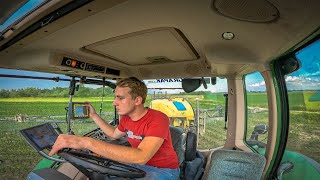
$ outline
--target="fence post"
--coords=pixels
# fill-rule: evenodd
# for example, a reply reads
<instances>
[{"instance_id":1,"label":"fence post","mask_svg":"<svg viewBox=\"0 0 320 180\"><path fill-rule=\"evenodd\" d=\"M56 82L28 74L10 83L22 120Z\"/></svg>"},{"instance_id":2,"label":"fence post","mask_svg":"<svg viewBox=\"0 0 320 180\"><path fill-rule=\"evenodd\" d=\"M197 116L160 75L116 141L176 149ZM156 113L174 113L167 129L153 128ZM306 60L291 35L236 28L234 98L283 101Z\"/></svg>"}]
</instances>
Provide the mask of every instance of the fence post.
<instances>
[{"instance_id":1,"label":"fence post","mask_svg":"<svg viewBox=\"0 0 320 180\"><path fill-rule=\"evenodd\" d=\"M197 138L196 143L197 141L197 145L198 147L199 139L199 134L200 136L199 132L199 128L200 122L199 124L200 117L199 119L200 114L199 109L199 100L200 99L196 98L196 130Z\"/></svg>"}]
</instances>

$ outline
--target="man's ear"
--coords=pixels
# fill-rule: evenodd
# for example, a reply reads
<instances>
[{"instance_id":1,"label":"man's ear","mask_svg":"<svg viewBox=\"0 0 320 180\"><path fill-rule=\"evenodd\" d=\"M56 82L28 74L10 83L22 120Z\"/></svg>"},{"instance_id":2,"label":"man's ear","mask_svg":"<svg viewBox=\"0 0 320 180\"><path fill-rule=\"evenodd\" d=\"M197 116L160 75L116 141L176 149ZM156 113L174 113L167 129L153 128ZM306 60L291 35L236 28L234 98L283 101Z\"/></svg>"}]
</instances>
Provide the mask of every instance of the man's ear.
<instances>
[{"instance_id":1,"label":"man's ear","mask_svg":"<svg viewBox=\"0 0 320 180\"><path fill-rule=\"evenodd\" d=\"M134 100L136 101L135 104L138 105L142 104L142 98L143 97L139 96Z\"/></svg>"}]
</instances>

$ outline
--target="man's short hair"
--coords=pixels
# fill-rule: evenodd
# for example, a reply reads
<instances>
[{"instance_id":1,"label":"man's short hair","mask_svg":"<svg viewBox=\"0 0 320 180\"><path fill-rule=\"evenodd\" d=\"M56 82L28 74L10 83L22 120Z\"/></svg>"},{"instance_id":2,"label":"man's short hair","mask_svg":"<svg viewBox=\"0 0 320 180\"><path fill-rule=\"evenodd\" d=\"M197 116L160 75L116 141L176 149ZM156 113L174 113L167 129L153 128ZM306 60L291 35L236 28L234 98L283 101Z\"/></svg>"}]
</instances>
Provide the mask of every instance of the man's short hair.
<instances>
[{"instance_id":1,"label":"man's short hair","mask_svg":"<svg viewBox=\"0 0 320 180\"><path fill-rule=\"evenodd\" d=\"M130 89L129 93L134 99L138 97L138 96L142 97L142 103L146 103L145 102L147 95L147 88L144 82L134 77L128 77L130 78L125 78L118 81L116 84L117 87L129 87Z\"/></svg>"}]
</instances>

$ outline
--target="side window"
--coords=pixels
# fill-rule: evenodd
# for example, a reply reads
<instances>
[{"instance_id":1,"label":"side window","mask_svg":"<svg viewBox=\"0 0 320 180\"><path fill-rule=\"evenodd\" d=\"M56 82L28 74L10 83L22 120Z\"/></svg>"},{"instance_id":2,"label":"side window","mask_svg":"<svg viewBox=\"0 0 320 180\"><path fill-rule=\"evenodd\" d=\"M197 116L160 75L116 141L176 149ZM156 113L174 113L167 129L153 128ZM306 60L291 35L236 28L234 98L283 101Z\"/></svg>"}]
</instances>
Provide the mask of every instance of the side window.
<instances>
[{"instance_id":1,"label":"side window","mask_svg":"<svg viewBox=\"0 0 320 180\"><path fill-rule=\"evenodd\" d=\"M259 153L264 154L265 152L265 146L267 142L268 132L268 102L267 98L265 82L261 74L257 72L253 73L245 76L246 102L246 142L250 147L258 151Z\"/></svg>"},{"instance_id":2,"label":"side window","mask_svg":"<svg viewBox=\"0 0 320 180\"><path fill-rule=\"evenodd\" d=\"M312 159L318 162L320 162L320 123L320 51L320 42L319 40L309 46L308 46L296 53L296 57L301 61L301 68L297 71L291 74L286 75L285 77L288 93L289 108L290 112L289 116L290 120L289 132L288 137L285 155L283 160L287 159L291 160L295 158L289 158L292 157L301 156L301 154L308 157L300 158L305 160Z\"/></svg>"}]
</instances>

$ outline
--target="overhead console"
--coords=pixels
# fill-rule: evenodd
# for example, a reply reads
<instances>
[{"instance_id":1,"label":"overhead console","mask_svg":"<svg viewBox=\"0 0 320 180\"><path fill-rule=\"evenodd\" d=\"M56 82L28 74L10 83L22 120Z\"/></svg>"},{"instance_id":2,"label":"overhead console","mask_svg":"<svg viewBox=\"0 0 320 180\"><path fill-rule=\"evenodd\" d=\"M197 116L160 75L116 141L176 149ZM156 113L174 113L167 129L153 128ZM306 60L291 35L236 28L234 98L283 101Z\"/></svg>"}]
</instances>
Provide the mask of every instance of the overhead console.
<instances>
[{"instance_id":1,"label":"overhead console","mask_svg":"<svg viewBox=\"0 0 320 180\"><path fill-rule=\"evenodd\" d=\"M53 52L55 53L51 53L49 62L51 65L51 67L54 66L54 69L58 70L60 74L61 73L70 75L75 74L73 75L78 75L90 77L98 77L117 78L121 75L122 77L124 72L123 68L121 69L116 68L108 65L107 66L103 64L101 60L91 59L90 57L87 61L87 57L81 58L63 53L57 52ZM96 62L101 62L102 63L98 63Z\"/></svg>"},{"instance_id":2,"label":"overhead console","mask_svg":"<svg viewBox=\"0 0 320 180\"><path fill-rule=\"evenodd\" d=\"M115 69L107 67L85 62L71 58L65 57L64 56L61 62L61 65L64 66L72 68L79 69L86 71L96 72L100 73L113 75L118 76L120 75L120 70Z\"/></svg>"}]
</instances>

